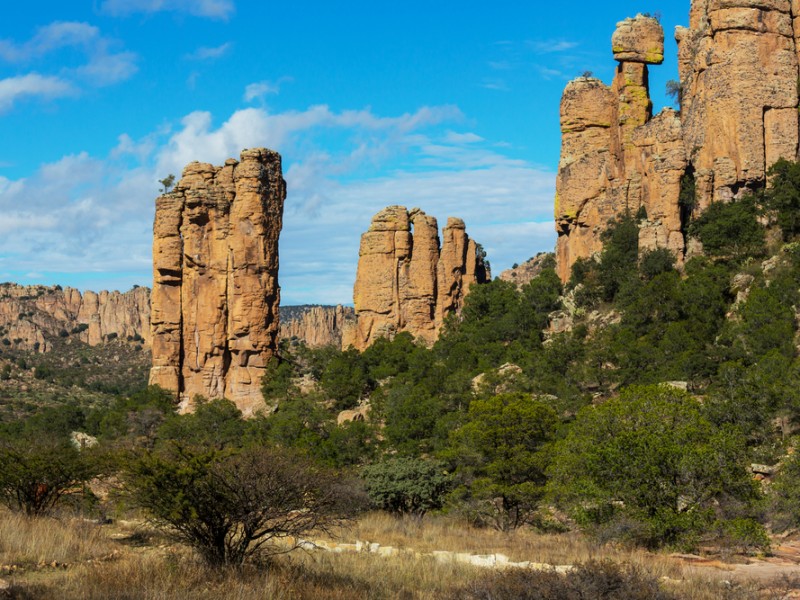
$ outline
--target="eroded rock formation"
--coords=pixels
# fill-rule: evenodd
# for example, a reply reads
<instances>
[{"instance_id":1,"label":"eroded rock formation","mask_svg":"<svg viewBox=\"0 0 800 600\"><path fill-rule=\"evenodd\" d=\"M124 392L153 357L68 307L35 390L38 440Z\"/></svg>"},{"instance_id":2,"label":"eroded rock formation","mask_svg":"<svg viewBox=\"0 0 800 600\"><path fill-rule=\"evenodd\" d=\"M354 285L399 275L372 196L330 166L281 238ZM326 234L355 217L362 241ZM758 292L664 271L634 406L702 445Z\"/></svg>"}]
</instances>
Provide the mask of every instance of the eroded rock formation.
<instances>
[{"instance_id":1,"label":"eroded rock formation","mask_svg":"<svg viewBox=\"0 0 800 600\"><path fill-rule=\"evenodd\" d=\"M98 293L87 291L82 294L76 289L68 287L26 286L6 283L0 285L0 339L8 340L8 345L16 349L43 352L50 351L54 337L71 337L93 346L100 344L111 339L129 340L148 344L150 339L150 290L140 286L124 293L103 291Z\"/></svg>"},{"instance_id":2,"label":"eroded rock formation","mask_svg":"<svg viewBox=\"0 0 800 600\"><path fill-rule=\"evenodd\" d=\"M397 333L406 331L430 345L435 341L446 316L453 312L459 312L471 285L488 281L491 277L478 246L466 233L464 222L456 218L449 218L440 243L437 220L418 209L408 210L401 206L389 206L374 216L369 231L362 235L356 281L354 287L354 300L357 322L351 333L344 336L343 346L363 350L380 337L392 337Z\"/></svg>"},{"instance_id":3,"label":"eroded rock formation","mask_svg":"<svg viewBox=\"0 0 800 600\"><path fill-rule=\"evenodd\" d=\"M520 289L542 273L542 271L548 268L552 268L554 261L554 254L542 252L522 263L515 265L511 268L501 272L497 277L501 280L513 283Z\"/></svg>"},{"instance_id":4,"label":"eroded rock formation","mask_svg":"<svg viewBox=\"0 0 800 600\"><path fill-rule=\"evenodd\" d=\"M290 340L299 340L305 342L310 348L317 348L327 346L341 347L344 332L348 331L355 326L355 314L353 308L340 306L321 306L281 307L280 338Z\"/></svg>"},{"instance_id":5,"label":"eroded rock formation","mask_svg":"<svg viewBox=\"0 0 800 600\"><path fill-rule=\"evenodd\" d=\"M264 407L259 385L267 363L275 351L279 325L278 246L286 188L282 176L280 155L265 148L243 150L240 162L229 158L222 167L195 162L189 164L172 192L160 196L156 201L153 254L154 266L154 285L152 293L152 341L153 363L149 381L179 394L182 410L191 410L195 395L230 398L246 415Z\"/></svg>"},{"instance_id":6,"label":"eroded rock formation","mask_svg":"<svg viewBox=\"0 0 800 600\"><path fill-rule=\"evenodd\" d=\"M798 41L800 37L800 2L787 0L694 0L691 7L689 27L675 30L679 48L679 71L683 91L682 108L685 144L697 183L699 207L703 208L713 201L727 200L747 190L764 186L766 170L779 158L796 160L798 148Z\"/></svg>"},{"instance_id":7,"label":"eroded rock formation","mask_svg":"<svg viewBox=\"0 0 800 600\"><path fill-rule=\"evenodd\" d=\"M611 219L627 211L640 216L640 249L670 248L680 263L687 249L686 224L713 201L726 201L766 185L766 171L779 158L798 159L798 55L800 35L800 3L796 0L694 0L691 5L689 28L678 28L681 113L666 109L653 118L648 86L648 65L663 62L663 33L657 20L643 15L619 23L612 37L612 48L619 65L611 87L594 78L580 78L568 84L561 102L562 147L555 207L558 273L566 281L575 259L589 257L601 249L600 235ZM680 204L681 181L695 184L696 196Z\"/></svg>"}]
</instances>

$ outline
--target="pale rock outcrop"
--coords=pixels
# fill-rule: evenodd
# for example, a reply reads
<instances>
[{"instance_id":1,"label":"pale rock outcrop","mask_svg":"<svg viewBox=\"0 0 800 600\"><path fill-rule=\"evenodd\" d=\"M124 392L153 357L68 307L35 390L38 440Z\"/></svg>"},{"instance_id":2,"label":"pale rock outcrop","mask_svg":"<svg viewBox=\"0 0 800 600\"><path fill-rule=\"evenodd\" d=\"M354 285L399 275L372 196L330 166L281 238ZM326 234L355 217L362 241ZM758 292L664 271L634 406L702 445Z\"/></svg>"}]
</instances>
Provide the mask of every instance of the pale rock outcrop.
<instances>
[{"instance_id":1,"label":"pale rock outcrop","mask_svg":"<svg viewBox=\"0 0 800 600\"><path fill-rule=\"evenodd\" d=\"M539 276L545 268L552 267L554 258L552 253L542 252L522 263L501 272L498 276L499 279L505 281L515 284L518 289L529 283L535 278Z\"/></svg>"},{"instance_id":2,"label":"pale rock outcrop","mask_svg":"<svg viewBox=\"0 0 800 600\"><path fill-rule=\"evenodd\" d=\"M194 396L231 399L247 416L265 407L259 386L268 361L275 352L279 321L278 246L286 188L282 176L280 155L270 150L259 148L242 151L240 162L229 158L222 167L195 162L189 164L172 192L160 196L156 201L153 250L154 284L152 295L152 338L153 360L150 381L176 393L180 397L182 410L192 410Z\"/></svg>"},{"instance_id":3,"label":"pale rock outcrop","mask_svg":"<svg viewBox=\"0 0 800 600\"><path fill-rule=\"evenodd\" d=\"M16 349L43 352L51 350L53 338L66 336L94 346L113 339L150 343L150 289L143 287L136 287L125 293L104 291L97 293L88 290L82 294L76 289L68 287L27 286L5 283L0 285L0 338L8 339Z\"/></svg>"},{"instance_id":4,"label":"pale rock outcrop","mask_svg":"<svg viewBox=\"0 0 800 600\"><path fill-rule=\"evenodd\" d=\"M700 250L695 240L686 237L687 224L712 202L727 201L767 185L767 171L779 158L798 160L798 58L800 34L800 2L796 0L692 0L689 28L678 27L681 113L666 109L652 118L648 87L648 65L663 61L663 34L657 20L642 15L620 22L612 38L613 56L621 63L610 88L595 79L580 78L568 84L561 103L562 149L556 195L557 269L562 280L568 279L571 267L577 258L587 258L601 250L600 235L610 219L627 212L640 215L640 249L669 248L679 262ZM682 180L695 186L695 197L682 207L679 203Z\"/></svg>"},{"instance_id":5,"label":"pale rock outcrop","mask_svg":"<svg viewBox=\"0 0 800 600\"><path fill-rule=\"evenodd\" d=\"M369 415L370 407L369 403L365 403L352 410L344 410L339 412L337 416L337 425L341 426L349 422L363 422L367 420Z\"/></svg>"},{"instance_id":6,"label":"pale rock outcrop","mask_svg":"<svg viewBox=\"0 0 800 600\"><path fill-rule=\"evenodd\" d=\"M339 306L310 306L281 308L280 339L301 341L311 348L317 348L327 346L342 347L342 340L344 332L352 328L355 320L355 311L350 307Z\"/></svg>"},{"instance_id":7,"label":"pale rock outcrop","mask_svg":"<svg viewBox=\"0 0 800 600\"><path fill-rule=\"evenodd\" d=\"M437 220L418 209L408 211L403 206L390 206L375 215L368 231L362 235L354 294L356 326L343 335L343 346L363 350L380 337L392 337L398 332L408 331L428 345L435 341L445 317L452 312L459 312L471 285L491 279L477 244L467 236L462 219L450 218L442 233L443 241L440 247Z\"/></svg>"}]
</instances>

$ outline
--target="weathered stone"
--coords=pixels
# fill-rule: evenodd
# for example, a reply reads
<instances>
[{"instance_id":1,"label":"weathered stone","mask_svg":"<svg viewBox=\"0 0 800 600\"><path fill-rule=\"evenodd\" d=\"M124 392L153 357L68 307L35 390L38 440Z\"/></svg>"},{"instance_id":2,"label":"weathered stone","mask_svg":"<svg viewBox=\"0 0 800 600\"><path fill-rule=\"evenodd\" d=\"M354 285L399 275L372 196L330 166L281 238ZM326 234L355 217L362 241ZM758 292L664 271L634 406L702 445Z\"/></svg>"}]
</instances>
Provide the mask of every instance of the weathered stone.
<instances>
[{"instance_id":1,"label":"weathered stone","mask_svg":"<svg viewBox=\"0 0 800 600\"><path fill-rule=\"evenodd\" d=\"M647 49L657 45L659 25L655 20L639 16L619 23L612 41L614 55L620 63L608 97L601 82L580 78L567 85L562 102L562 152L556 189L557 269L562 280L567 280L574 260L591 256L601 249L600 235L610 219L626 212L640 214L640 249L669 248L680 263L701 251L698 242L686 236L688 223L715 201L727 201L767 185L766 172L780 157L795 161L798 156L798 55L800 35L800 3L796 0L694 0L691 4L688 28L676 28L681 95L681 114L667 109L655 117L651 116L646 62ZM694 208L678 206L683 177L695 180ZM612 115L611 126L601 132L587 124L600 122L599 113Z\"/></svg>"},{"instance_id":2,"label":"weathered stone","mask_svg":"<svg viewBox=\"0 0 800 600\"><path fill-rule=\"evenodd\" d=\"M682 112L684 143L696 174L699 208L703 211L712 201L725 201L764 185L767 169L780 157L792 160L797 158L798 136L797 91L798 69L797 46L789 0L718 0L701 2L696 0L692 5L689 30L678 31L679 49L684 102Z\"/></svg>"},{"instance_id":3,"label":"weathered stone","mask_svg":"<svg viewBox=\"0 0 800 600\"><path fill-rule=\"evenodd\" d=\"M340 306L310 306L301 311L294 310L294 317L286 319L281 308L280 339L293 340L298 340L313 348L328 346L342 347L343 334L354 325L355 315L353 308Z\"/></svg>"},{"instance_id":4,"label":"weathered stone","mask_svg":"<svg viewBox=\"0 0 800 600\"><path fill-rule=\"evenodd\" d=\"M229 398L247 415L265 407L260 392L260 383L268 361L275 351L279 320L278 243L286 191L281 172L281 159L277 153L266 149L252 149L241 152L241 162L230 159L221 167L195 162L188 165L174 190L157 199L154 229L154 285L152 297L153 364L149 381L179 394L182 410L191 410L194 397L198 394L210 398Z\"/></svg>"},{"instance_id":5,"label":"weathered stone","mask_svg":"<svg viewBox=\"0 0 800 600\"><path fill-rule=\"evenodd\" d=\"M611 135L615 109L615 100L612 90L597 79L589 78L580 78L568 84L562 97L561 110L562 146L556 185L555 215L556 227L559 234L556 251L559 274L563 279L567 279L570 267L578 257L589 256L602 248L597 229L615 215L617 209L611 205L607 193L609 182L613 178L616 167L611 151L612 143Z\"/></svg>"},{"instance_id":6,"label":"weathered stone","mask_svg":"<svg viewBox=\"0 0 800 600\"><path fill-rule=\"evenodd\" d=\"M617 28L612 37L612 46L615 59L622 62L633 62L649 64L661 64L664 59L664 34L663 29L656 18L645 16L640 14L633 18L626 19L617 24Z\"/></svg>"},{"instance_id":7,"label":"weathered stone","mask_svg":"<svg viewBox=\"0 0 800 600\"><path fill-rule=\"evenodd\" d=\"M25 286L6 283L0 285L0 329L4 332L0 337L10 340L17 349L42 352L51 351L53 338L66 335L93 346L101 344L112 339L150 343L150 321L149 288L137 287L125 293L103 291L99 293L88 291L82 294L76 289L67 287Z\"/></svg>"},{"instance_id":8,"label":"weathered stone","mask_svg":"<svg viewBox=\"0 0 800 600\"><path fill-rule=\"evenodd\" d=\"M491 279L475 242L467 236L463 220L451 218L443 231L443 243L440 249L437 220L418 209L407 210L401 206L389 206L374 216L369 231L362 235L354 294L356 326L343 334L342 345L346 348L352 346L362 351L380 337L391 337L406 330L429 346L435 341L446 315L460 310L470 285Z\"/></svg>"},{"instance_id":9,"label":"weathered stone","mask_svg":"<svg viewBox=\"0 0 800 600\"><path fill-rule=\"evenodd\" d=\"M518 289L529 283L535 278L539 276L545 268L553 266L554 254L542 252L522 263L504 271L499 274L498 278L504 281L514 283Z\"/></svg>"}]
</instances>

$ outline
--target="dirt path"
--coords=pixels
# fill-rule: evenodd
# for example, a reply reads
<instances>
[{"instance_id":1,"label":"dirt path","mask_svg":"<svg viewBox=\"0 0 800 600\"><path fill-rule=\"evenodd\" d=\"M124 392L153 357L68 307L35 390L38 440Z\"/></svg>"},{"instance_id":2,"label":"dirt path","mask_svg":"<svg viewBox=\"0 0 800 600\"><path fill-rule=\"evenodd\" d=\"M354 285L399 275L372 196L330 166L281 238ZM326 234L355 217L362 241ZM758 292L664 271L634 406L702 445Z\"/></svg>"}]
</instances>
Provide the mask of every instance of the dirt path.
<instances>
[{"instance_id":1,"label":"dirt path","mask_svg":"<svg viewBox=\"0 0 800 600\"><path fill-rule=\"evenodd\" d=\"M751 558L744 563L731 563L704 557L692 555L672 555L677 560L683 564L690 575L710 576L720 580L744 580L769 581L784 577L797 579L800 586L800 542L787 542L779 546L774 547L771 556L759 559Z\"/></svg>"}]
</instances>

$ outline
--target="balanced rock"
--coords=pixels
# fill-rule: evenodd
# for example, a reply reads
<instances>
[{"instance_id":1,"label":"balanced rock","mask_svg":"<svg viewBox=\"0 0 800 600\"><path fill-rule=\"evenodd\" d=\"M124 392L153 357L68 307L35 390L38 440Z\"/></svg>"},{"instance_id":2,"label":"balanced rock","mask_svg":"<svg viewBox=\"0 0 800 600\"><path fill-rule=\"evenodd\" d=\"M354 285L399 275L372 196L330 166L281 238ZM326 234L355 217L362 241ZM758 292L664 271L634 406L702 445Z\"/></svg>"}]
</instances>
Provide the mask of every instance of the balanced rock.
<instances>
[{"instance_id":1,"label":"balanced rock","mask_svg":"<svg viewBox=\"0 0 800 600\"><path fill-rule=\"evenodd\" d=\"M153 362L149 381L177 393L184 411L192 409L195 395L231 399L247 416L264 407L260 385L267 363L275 351L279 325L278 246L286 189L282 176L280 154L263 148L243 150L240 161L230 159L221 167L195 162L189 163L175 189L157 198L154 228L154 285L152 295L152 340Z\"/></svg>"},{"instance_id":2,"label":"balanced rock","mask_svg":"<svg viewBox=\"0 0 800 600\"><path fill-rule=\"evenodd\" d=\"M418 209L408 210L401 206L390 206L375 215L368 231L362 235L354 294L356 326L344 335L342 343L345 348L352 346L362 351L380 337L391 338L399 332L408 332L428 345L435 341L446 316L453 312L459 312L471 285L488 281L491 277L478 246L467 234L462 219L450 218L442 233L443 242L440 246L437 220Z\"/></svg>"},{"instance_id":3,"label":"balanced rock","mask_svg":"<svg viewBox=\"0 0 800 600\"><path fill-rule=\"evenodd\" d=\"M688 235L688 224L713 202L727 201L768 185L766 172L779 158L798 160L798 92L800 37L800 6L796 0L692 0L689 27L675 30L679 48L680 114L668 108L653 117L649 95L648 66L663 61L663 33L657 20L643 15L620 22L612 38L612 50L620 65L610 87L595 79L579 78L566 85L561 104L562 147L556 188L557 272L565 282L577 258L588 258L602 250L601 235L610 220L628 212L639 217L639 250L669 248L680 265L697 245ZM694 197L685 197L693 189Z\"/></svg>"},{"instance_id":4,"label":"balanced rock","mask_svg":"<svg viewBox=\"0 0 800 600\"><path fill-rule=\"evenodd\" d=\"M645 15L638 15L633 18L629 18L617 24L617 28L612 37L612 46L615 59L621 62L636 62L648 64L661 64L664 59L664 34L663 29L656 18Z\"/></svg>"}]
</instances>

